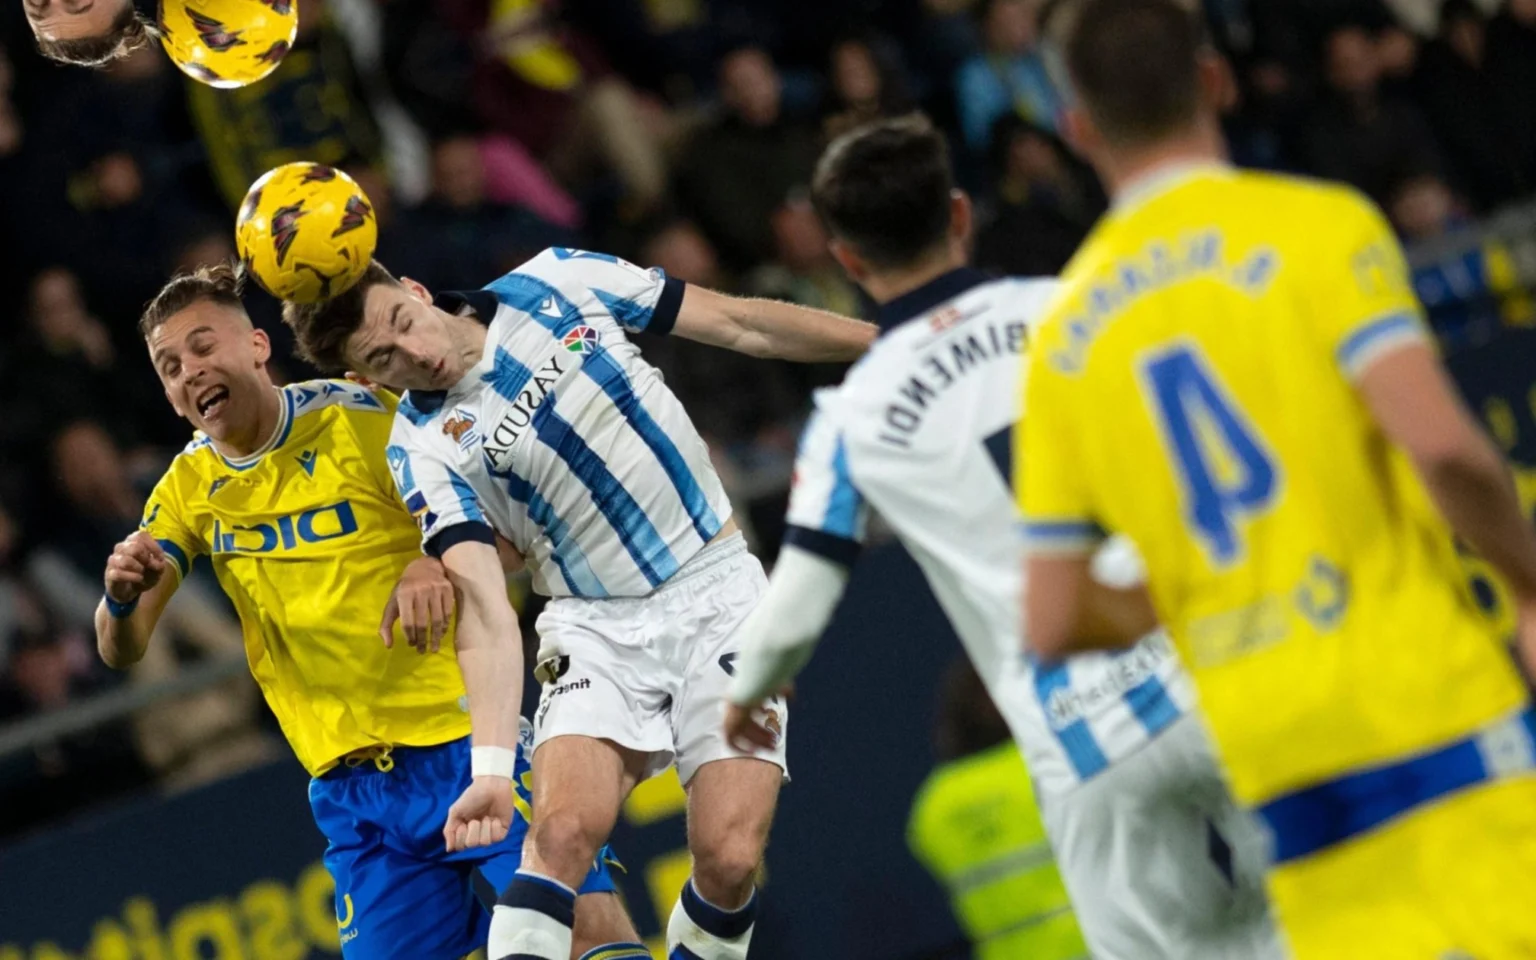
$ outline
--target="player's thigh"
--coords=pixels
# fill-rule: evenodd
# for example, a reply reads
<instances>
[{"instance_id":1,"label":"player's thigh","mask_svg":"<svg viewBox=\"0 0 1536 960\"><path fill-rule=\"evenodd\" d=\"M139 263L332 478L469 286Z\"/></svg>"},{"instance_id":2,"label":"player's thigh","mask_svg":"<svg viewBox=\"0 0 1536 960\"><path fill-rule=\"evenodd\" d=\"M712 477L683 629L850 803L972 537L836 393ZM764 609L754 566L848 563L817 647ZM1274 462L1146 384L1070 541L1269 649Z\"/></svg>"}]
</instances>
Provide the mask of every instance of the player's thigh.
<instances>
[{"instance_id":1,"label":"player's thigh","mask_svg":"<svg viewBox=\"0 0 1536 960\"><path fill-rule=\"evenodd\" d=\"M1279 920L1296 960L1344 960L1367 955L1382 960L1536 960L1536 914L1529 906L1536 901L1536 778L1528 777L1467 791L1414 812L1314 856L1274 868L1269 883Z\"/></svg>"},{"instance_id":2,"label":"player's thigh","mask_svg":"<svg viewBox=\"0 0 1536 960\"><path fill-rule=\"evenodd\" d=\"M755 868L766 845L782 780L782 769L769 761L752 758L731 758L713 761L699 768L688 787L688 842L696 861L724 861L723 867Z\"/></svg>"},{"instance_id":3,"label":"player's thigh","mask_svg":"<svg viewBox=\"0 0 1536 960\"><path fill-rule=\"evenodd\" d=\"M639 942L640 937L618 893L611 891L596 893L585 893L577 898L573 934L573 955L578 957L603 944Z\"/></svg>"},{"instance_id":4,"label":"player's thigh","mask_svg":"<svg viewBox=\"0 0 1536 960\"><path fill-rule=\"evenodd\" d=\"M548 739L535 750L532 764L533 786L533 823L524 852L524 864L538 872L565 877L594 859L614 827L621 804L647 766L648 756L604 740L572 735Z\"/></svg>"}]
</instances>

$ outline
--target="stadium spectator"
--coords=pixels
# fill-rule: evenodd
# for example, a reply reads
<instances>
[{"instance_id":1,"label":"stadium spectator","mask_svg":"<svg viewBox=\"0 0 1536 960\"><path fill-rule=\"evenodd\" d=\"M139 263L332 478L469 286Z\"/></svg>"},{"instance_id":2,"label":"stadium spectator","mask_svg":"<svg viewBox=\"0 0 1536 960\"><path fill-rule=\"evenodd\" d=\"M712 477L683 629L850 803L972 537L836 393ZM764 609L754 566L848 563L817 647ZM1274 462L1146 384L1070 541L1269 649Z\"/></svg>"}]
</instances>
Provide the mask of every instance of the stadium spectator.
<instances>
[{"instance_id":1,"label":"stadium spectator","mask_svg":"<svg viewBox=\"0 0 1536 960\"><path fill-rule=\"evenodd\" d=\"M841 41L832 48L827 71L830 87L830 96L822 121L823 135L828 141L852 128L874 120L906 113L914 107L902 65L887 44L871 39L854 37Z\"/></svg>"},{"instance_id":2,"label":"stadium spectator","mask_svg":"<svg viewBox=\"0 0 1536 960\"><path fill-rule=\"evenodd\" d=\"M771 225L775 241L775 259L758 267L746 278L745 289L751 294L831 311L845 315L859 315L863 309L858 292L831 256L828 245L830 240L804 190L792 192L772 214Z\"/></svg>"},{"instance_id":3,"label":"stadium spectator","mask_svg":"<svg viewBox=\"0 0 1536 960\"><path fill-rule=\"evenodd\" d=\"M399 256L399 270L435 290L474 289L487 278L502 274L550 245L572 245L572 234L544 221L522 208L490 201L486 194L486 172L481 145L474 137L462 136L441 141L433 147L433 187L431 196L418 207L404 212L393 245Z\"/></svg>"},{"instance_id":4,"label":"stadium spectator","mask_svg":"<svg viewBox=\"0 0 1536 960\"><path fill-rule=\"evenodd\" d=\"M1003 117L995 124L990 160L995 196L992 203L982 209L984 218L976 239L975 264L982 269L1022 276L1051 276L1060 271L1088 231L1102 206L1102 198L1088 185L1090 181L1069 157L1065 147L1051 132L1010 114Z\"/></svg>"},{"instance_id":5,"label":"stadium spectator","mask_svg":"<svg viewBox=\"0 0 1536 960\"><path fill-rule=\"evenodd\" d=\"M983 0L976 14L981 20L983 51L969 58L959 69L954 82L961 128L966 144L974 154L983 154L988 147L993 123L1010 111L1041 127L1055 131L1061 104L1038 51L1037 19L1041 5L1040 0Z\"/></svg>"},{"instance_id":6,"label":"stadium spectator","mask_svg":"<svg viewBox=\"0 0 1536 960\"><path fill-rule=\"evenodd\" d=\"M1439 34L1426 50L1418 84L1419 96L1462 186L1480 209L1486 210L1523 194L1533 185L1522 168L1517 141L1503 135L1511 92L1506 90L1489 65L1487 23L1473 0L1448 0L1442 8ZM1529 97L1529 90L1516 95L1516 100Z\"/></svg>"},{"instance_id":7,"label":"stadium spectator","mask_svg":"<svg viewBox=\"0 0 1536 960\"><path fill-rule=\"evenodd\" d=\"M1408 246L1436 239L1470 223L1465 206L1443 179L1433 174L1423 174L1405 177L1391 190L1387 210L1395 228Z\"/></svg>"},{"instance_id":8,"label":"stadium spectator","mask_svg":"<svg viewBox=\"0 0 1536 960\"><path fill-rule=\"evenodd\" d=\"M771 215L792 187L807 182L818 148L816 131L785 114L782 101L782 79L769 54L759 47L744 47L726 54L718 69L722 114L694 133L683 154L677 179L678 199L712 241L726 265L738 272L773 256Z\"/></svg>"},{"instance_id":9,"label":"stadium spectator","mask_svg":"<svg viewBox=\"0 0 1536 960\"><path fill-rule=\"evenodd\" d=\"M1427 121L1411 102L1382 92L1382 64L1374 37L1362 27L1350 25L1337 28L1328 35L1325 44L1327 94L1308 119L1303 155L1309 169L1322 176L1351 183L1383 203L1392 182L1405 170L1439 169L1442 165L1440 151Z\"/></svg>"}]
</instances>

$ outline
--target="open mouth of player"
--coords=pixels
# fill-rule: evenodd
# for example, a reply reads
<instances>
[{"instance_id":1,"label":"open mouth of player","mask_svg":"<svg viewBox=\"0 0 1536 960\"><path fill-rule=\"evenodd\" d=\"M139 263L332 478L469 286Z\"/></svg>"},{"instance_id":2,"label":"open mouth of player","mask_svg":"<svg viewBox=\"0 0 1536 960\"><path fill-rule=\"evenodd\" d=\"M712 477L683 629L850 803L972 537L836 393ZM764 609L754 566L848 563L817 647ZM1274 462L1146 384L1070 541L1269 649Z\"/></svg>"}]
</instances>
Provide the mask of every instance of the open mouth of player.
<instances>
[{"instance_id":1,"label":"open mouth of player","mask_svg":"<svg viewBox=\"0 0 1536 960\"><path fill-rule=\"evenodd\" d=\"M200 416L205 420L217 417L222 411L230 396L228 388L222 385L216 385L202 392L197 399L197 408Z\"/></svg>"}]
</instances>

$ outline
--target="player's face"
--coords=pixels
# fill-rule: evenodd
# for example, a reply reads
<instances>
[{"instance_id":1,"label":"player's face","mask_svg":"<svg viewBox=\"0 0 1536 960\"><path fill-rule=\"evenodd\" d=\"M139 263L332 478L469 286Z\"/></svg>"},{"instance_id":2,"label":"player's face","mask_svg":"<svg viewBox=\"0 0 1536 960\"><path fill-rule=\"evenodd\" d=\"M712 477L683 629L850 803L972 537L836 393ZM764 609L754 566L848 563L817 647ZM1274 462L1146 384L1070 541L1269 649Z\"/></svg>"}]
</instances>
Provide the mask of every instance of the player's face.
<instances>
[{"instance_id":1,"label":"player's face","mask_svg":"<svg viewBox=\"0 0 1536 960\"><path fill-rule=\"evenodd\" d=\"M177 313L151 333L147 341L151 358L166 394L178 414L216 441L242 440L255 428L261 414L261 402L271 387L264 365L270 356L270 344L264 332L252 328L247 318L235 308L202 300Z\"/></svg>"},{"instance_id":2,"label":"player's face","mask_svg":"<svg viewBox=\"0 0 1536 960\"><path fill-rule=\"evenodd\" d=\"M353 370L396 390L440 391L454 385L479 358L479 348L459 343L450 326L451 317L433 306L425 287L404 278L399 284L375 284L365 295L363 322L347 342L345 357Z\"/></svg>"},{"instance_id":3,"label":"player's face","mask_svg":"<svg viewBox=\"0 0 1536 960\"><path fill-rule=\"evenodd\" d=\"M41 38L51 40L69 40L106 35L115 20L130 0L23 0L25 14L35 34Z\"/></svg>"}]
</instances>

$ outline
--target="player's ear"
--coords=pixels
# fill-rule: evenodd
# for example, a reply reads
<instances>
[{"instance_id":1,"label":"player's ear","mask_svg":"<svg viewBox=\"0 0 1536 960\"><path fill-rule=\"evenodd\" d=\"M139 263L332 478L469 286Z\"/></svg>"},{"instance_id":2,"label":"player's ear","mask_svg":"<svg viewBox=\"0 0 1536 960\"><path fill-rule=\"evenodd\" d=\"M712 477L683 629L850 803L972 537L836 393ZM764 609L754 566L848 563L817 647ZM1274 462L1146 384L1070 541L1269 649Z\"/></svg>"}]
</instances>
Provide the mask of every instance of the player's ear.
<instances>
[{"instance_id":1,"label":"player's ear","mask_svg":"<svg viewBox=\"0 0 1536 960\"><path fill-rule=\"evenodd\" d=\"M1219 113L1235 105L1237 89L1230 65L1219 53L1213 50L1204 50L1198 57L1198 78L1202 107L1213 113Z\"/></svg>"},{"instance_id":2,"label":"player's ear","mask_svg":"<svg viewBox=\"0 0 1536 960\"><path fill-rule=\"evenodd\" d=\"M252 344L257 367L264 367L271 356L271 342L266 332L257 328L252 330Z\"/></svg>"},{"instance_id":3,"label":"player's ear","mask_svg":"<svg viewBox=\"0 0 1536 960\"><path fill-rule=\"evenodd\" d=\"M829 250L833 257L855 283L862 283L868 274L868 267L855 251L840 240L833 238L829 244Z\"/></svg>"},{"instance_id":4,"label":"player's ear","mask_svg":"<svg viewBox=\"0 0 1536 960\"><path fill-rule=\"evenodd\" d=\"M400 284L419 300L429 304L432 302L432 296L425 286L411 278L403 276L398 280Z\"/></svg>"}]
</instances>

